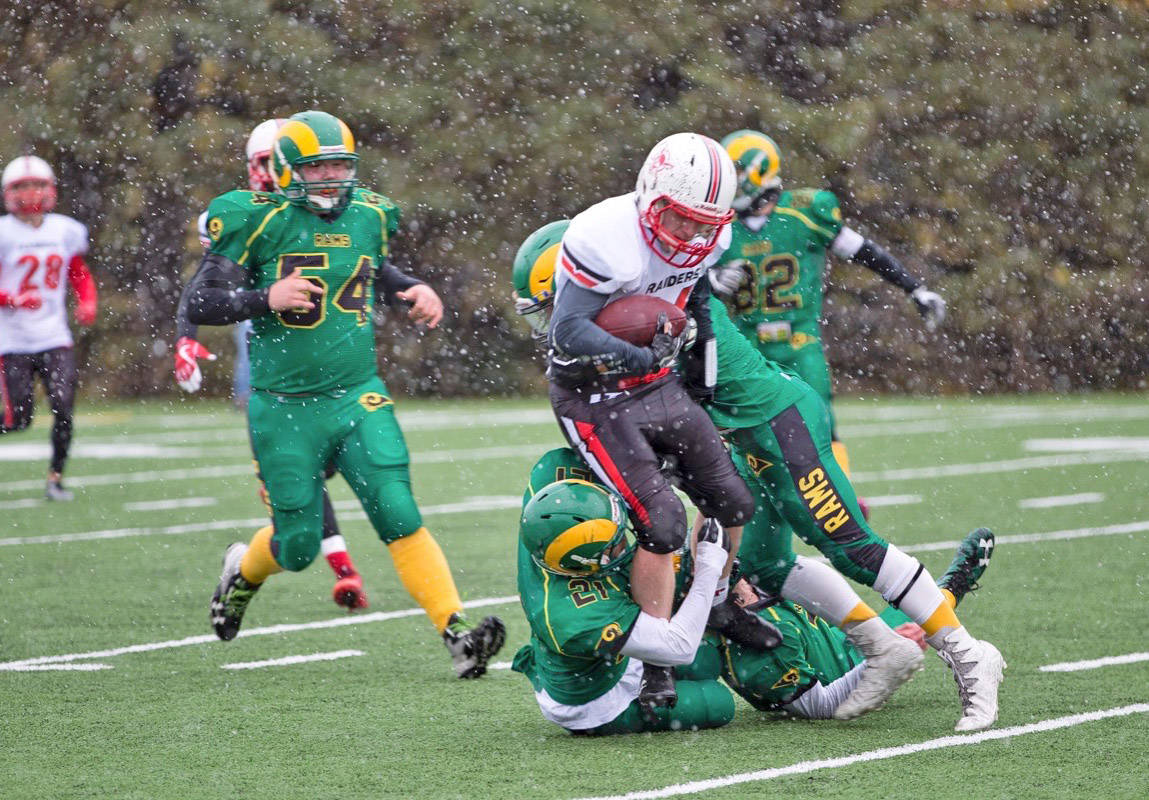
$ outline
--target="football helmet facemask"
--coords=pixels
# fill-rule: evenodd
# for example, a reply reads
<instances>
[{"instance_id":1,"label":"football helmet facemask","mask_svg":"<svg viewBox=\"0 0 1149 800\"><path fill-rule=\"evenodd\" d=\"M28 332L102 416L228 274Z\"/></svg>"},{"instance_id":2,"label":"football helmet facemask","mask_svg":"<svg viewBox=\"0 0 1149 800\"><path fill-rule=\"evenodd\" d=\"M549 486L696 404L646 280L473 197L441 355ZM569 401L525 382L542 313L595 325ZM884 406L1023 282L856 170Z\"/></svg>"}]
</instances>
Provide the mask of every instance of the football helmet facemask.
<instances>
[{"instance_id":1,"label":"football helmet facemask","mask_svg":"<svg viewBox=\"0 0 1149 800\"><path fill-rule=\"evenodd\" d=\"M534 495L524 508L520 524L520 538L535 563L546 572L566 576L585 576L616 571L628 565L633 557L635 544L625 505L621 497L610 488L578 479L569 479L549 484Z\"/></svg>"},{"instance_id":2,"label":"football helmet facemask","mask_svg":"<svg viewBox=\"0 0 1149 800\"><path fill-rule=\"evenodd\" d=\"M569 225L569 219L549 223L530 234L517 251L513 264L514 301L516 311L530 325L533 339L542 340L547 337L554 296L556 263L561 240Z\"/></svg>"},{"instance_id":3,"label":"football helmet facemask","mask_svg":"<svg viewBox=\"0 0 1149 800\"><path fill-rule=\"evenodd\" d=\"M19 216L32 216L49 213L54 209L57 198L56 181L53 171L46 161L34 155L25 155L17 158L7 165L0 176L0 184L3 188L4 204L9 213Z\"/></svg>"},{"instance_id":4,"label":"football helmet facemask","mask_svg":"<svg viewBox=\"0 0 1149 800\"><path fill-rule=\"evenodd\" d=\"M654 146L639 172L636 184L637 204L644 240L665 262L680 268L689 268L701 263L716 246L722 227L733 219L732 203L736 188L736 171L728 155L714 140L696 133L676 133L664 139Z\"/></svg>"},{"instance_id":5,"label":"football helmet facemask","mask_svg":"<svg viewBox=\"0 0 1149 800\"><path fill-rule=\"evenodd\" d=\"M356 185L355 169L358 159L352 134L347 125L337 118L325 112L312 110L294 114L279 130L273 143L270 165L276 189L284 195L290 203L303 207L321 216L336 215L346 208ZM350 171L345 178L323 180L304 180L299 169L306 165L335 160L350 162Z\"/></svg>"},{"instance_id":6,"label":"football helmet facemask","mask_svg":"<svg viewBox=\"0 0 1149 800\"><path fill-rule=\"evenodd\" d=\"M780 196L782 185L780 174L780 152L775 142L769 136L757 131L744 129L729 134L722 139L721 144L734 163L737 171L738 188L733 203L733 208L741 215L749 214Z\"/></svg>"},{"instance_id":7,"label":"football helmet facemask","mask_svg":"<svg viewBox=\"0 0 1149 800\"><path fill-rule=\"evenodd\" d=\"M252 191L271 192L275 191L275 181L270 171L269 162L274 141L279 130L289 120L276 118L264 121L252 130L246 142L245 152L248 168L249 187Z\"/></svg>"}]
</instances>

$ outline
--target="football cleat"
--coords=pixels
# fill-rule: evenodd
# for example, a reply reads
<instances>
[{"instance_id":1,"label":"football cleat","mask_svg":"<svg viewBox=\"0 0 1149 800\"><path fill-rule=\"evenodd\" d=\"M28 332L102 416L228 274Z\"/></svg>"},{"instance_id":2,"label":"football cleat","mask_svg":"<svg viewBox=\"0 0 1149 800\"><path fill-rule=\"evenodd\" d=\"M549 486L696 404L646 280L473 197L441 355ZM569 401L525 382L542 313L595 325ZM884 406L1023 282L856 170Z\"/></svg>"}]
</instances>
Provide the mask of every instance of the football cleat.
<instances>
[{"instance_id":1,"label":"football cleat","mask_svg":"<svg viewBox=\"0 0 1149 800\"><path fill-rule=\"evenodd\" d=\"M912 641L896 634L879 618L873 618L853 627L847 635L851 642L865 656L864 667L860 680L849 694L834 711L834 718L838 720L850 720L881 707L898 688L910 680L915 672L922 668L925 658L918 645Z\"/></svg>"},{"instance_id":2,"label":"football cleat","mask_svg":"<svg viewBox=\"0 0 1149 800\"><path fill-rule=\"evenodd\" d=\"M488 661L504 644L506 635L505 626L497 616L488 616L473 627L459 612L451 615L442 636L445 644L452 657L456 676L461 679L470 679L479 677L486 672Z\"/></svg>"},{"instance_id":3,"label":"football cleat","mask_svg":"<svg viewBox=\"0 0 1149 800\"><path fill-rule=\"evenodd\" d=\"M1004 678L1004 671L1007 665L1001 654L995 646L985 641L968 639L964 650L959 650L952 634L945 639L946 649L939 650L938 654L952 670L957 684L963 712L955 727L956 732L980 731L989 728L998 718L998 689Z\"/></svg>"},{"instance_id":4,"label":"football cleat","mask_svg":"<svg viewBox=\"0 0 1149 800\"><path fill-rule=\"evenodd\" d=\"M369 605L366 593L363 589L361 576L356 572L338 579L334 585L333 594L334 601L337 605L347 608L349 612L359 609L365 609Z\"/></svg>"},{"instance_id":5,"label":"football cleat","mask_svg":"<svg viewBox=\"0 0 1149 800\"><path fill-rule=\"evenodd\" d=\"M63 502L68 502L74 500L74 493L64 488L60 480L48 480L45 487L45 498L50 501Z\"/></svg>"},{"instance_id":6,"label":"football cleat","mask_svg":"<svg viewBox=\"0 0 1149 800\"><path fill-rule=\"evenodd\" d=\"M658 666L643 662L644 666L639 695L637 699L642 716L650 724L657 723L657 714L655 709L662 707L673 708L677 702L676 681L672 667Z\"/></svg>"},{"instance_id":7,"label":"football cleat","mask_svg":"<svg viewBox=\"0 0 1149 800\"><path fill-rule=\"evenodd\" d=\"M248 544L237 542L230 545L225 552L220 580L213 594L211 605L211 621L215 633L222 641L230 641L237 635L244 613L253 596L262 584L252 584L243 577L240 571L241 560L248 549Z\"/></svg>"},{"instance_id":8,"label":"football cleat","mask_svg":"<svg viewBox=\"0 0 1149 800\"><path fill-rule=\"evenodd\" d=\"M992 531L987 528L978 528L966 536L959 544L954 558L950 565L938 582L939 587L946 589L954 595L955 604L961 601L965 594L978 588L978 581L984 573L987 567L995 546L995 537Z\"/></svg>"},{"instance_id":9,"label":"football cleat","mask_svg":"<svg viewBox=\"0 0 1149 800\"><path fill-rule=\"evenodd\" d=\"M725 601L712 608L707 622L708 626L721 634L727 639L741 645L760 651L766 651L778 647L782 642L782 635L776 627L755 613L736 604L730 596Z\"/></svg>"}]
</instances>

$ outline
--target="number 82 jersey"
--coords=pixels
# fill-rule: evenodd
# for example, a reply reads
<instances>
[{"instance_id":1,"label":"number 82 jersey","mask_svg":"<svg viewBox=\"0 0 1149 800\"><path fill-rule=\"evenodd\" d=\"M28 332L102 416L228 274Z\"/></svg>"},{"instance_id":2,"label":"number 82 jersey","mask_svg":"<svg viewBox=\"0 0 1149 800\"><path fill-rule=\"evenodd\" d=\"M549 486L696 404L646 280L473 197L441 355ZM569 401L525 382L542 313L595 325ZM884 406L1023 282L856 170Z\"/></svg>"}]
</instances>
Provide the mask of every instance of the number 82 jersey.
<instances>
[{"instance_id":1,"label":"number 82 jersey","mask_svg":"<svg viewBox=\"0 0 1149 800\"><path fill-rule=\"evenodd\" d=\"M245 268L248 289L261 289L294 272L324 290L322 295L312 295L314 310L276 312L254 319L251 343L252 387L285 394L321 393L351 387L376 375L375 347L372 321L375 270L389 254L389 241L398 229L399 209L387 197L357 188L346 211L330 221L292 204L279 195L237 190L217 197L207 209L206 228L211 250Z\"/></svg>"}]
</instances>

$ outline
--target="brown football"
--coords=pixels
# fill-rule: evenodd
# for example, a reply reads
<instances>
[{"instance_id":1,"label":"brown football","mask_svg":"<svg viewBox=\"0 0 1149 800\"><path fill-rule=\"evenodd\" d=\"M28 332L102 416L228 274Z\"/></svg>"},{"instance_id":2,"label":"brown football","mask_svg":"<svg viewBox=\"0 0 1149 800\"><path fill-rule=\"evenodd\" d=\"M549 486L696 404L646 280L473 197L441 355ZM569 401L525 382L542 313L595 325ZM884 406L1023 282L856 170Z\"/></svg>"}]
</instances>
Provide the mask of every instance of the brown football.
<instances>
[{"instance_id":1,"label":"brown football","mask_svg":"<svg viewBox=\"0 0 1149 800\"><path fill-rule=\"evenodd\" d=\"M665 314L673 335L680 335L686 324L686 315L684 311L672 303L651 295L637 294L624 297L609 303L601 309L594 320L597 325L613 335L637 346L645 347L650 345L656 332L657 322L660 315Z\"/></svg>"}]
</instances>

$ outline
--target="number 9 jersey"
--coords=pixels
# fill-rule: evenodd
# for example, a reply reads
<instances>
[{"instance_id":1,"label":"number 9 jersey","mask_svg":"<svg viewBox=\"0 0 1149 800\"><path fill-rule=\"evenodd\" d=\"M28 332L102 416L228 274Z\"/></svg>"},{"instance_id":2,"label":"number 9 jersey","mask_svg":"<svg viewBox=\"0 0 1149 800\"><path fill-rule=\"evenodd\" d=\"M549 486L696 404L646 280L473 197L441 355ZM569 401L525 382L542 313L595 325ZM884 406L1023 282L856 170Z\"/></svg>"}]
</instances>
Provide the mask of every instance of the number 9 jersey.
<instances>
[{"instance_id":1,"label":"number 9 jersey","mask_svg":"<svg viewBox=\"0 0 1149 800\"><path fill-rule=\"evenodd\" d=\"M326 392L360 384L376 375L373 324L375 271L388 255L390 238L398 231L399 209L390 199L363 189L356 189L346 210L330 220L291 204L280 195L238 190L216 197L207 210L206 227L211 253L221 255L245 269L248 289L263 289L294 272L324 290L322 295L312 294L312 310L275 312L252 319L254 331L251 341L252 387L281 394L308 394Z\"/></svg>"}]
</instances>

